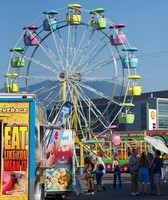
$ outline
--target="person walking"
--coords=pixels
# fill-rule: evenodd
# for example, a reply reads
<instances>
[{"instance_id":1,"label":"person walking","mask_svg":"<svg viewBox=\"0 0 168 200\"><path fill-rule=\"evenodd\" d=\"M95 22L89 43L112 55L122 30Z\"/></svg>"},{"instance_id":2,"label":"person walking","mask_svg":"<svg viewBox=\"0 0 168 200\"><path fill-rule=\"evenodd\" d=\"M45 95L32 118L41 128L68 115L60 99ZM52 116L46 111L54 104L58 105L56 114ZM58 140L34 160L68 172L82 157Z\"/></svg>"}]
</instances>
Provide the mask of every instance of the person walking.
<instances>
[{"instance_id":1,"label":"person walking","mask_svg":"<svg viewBox=\"0 0 168 200\"><path fill-rule=\"evenodd\" d=\"M105 165L101 157L98 156L97 159L95 166L95 169L94 169L96 177L96 181L98 190L97 191L99 192L106 189L105 188L103 185L103 177L105 173L105 169L106 169Z\"/></svg>"},{"instance_id":2,"label":"person walking","mask_svg":"<svg viewBox=\"0 0 168 200\"><path fill-rule=\"evenodd\" d=\"M133 196L139 195L139 192L137 191L138 189L138 167L139 157L136 155L138 154L137 149L133 149L132 152L132 154L129 159L130 172L131 176L131 182L130 195Z\"/></svg>"},{"instance_id":3,"label":"person walking","mask_svg":"<svg viewBox=\"0 0 168 200\"><path fill-rule=\"evenodd\" d=\"M156 189L153 178L153 167L154 155L152 153L148 153L147 156L147 157L149 164L149 171L150 185L150 193L148 194L155 195L156 193Z\"/></svg>"},{"instance_id":4,"label":"person walking","mask_svg":"<svg viewBox=\"0 0 168 200\"><path fill-rule=\"evenodd\" d=\"M84 177L87 183L88 193L87 191L86 195L94 194L94 167L95 167L93 162L92 162L90 158L86 158L85 160L85 164Z\"/></svg>"},{"instance_id":5,"label":"person walking","mask_svg":"<svg viewBox=\"0 0 168 200\"><path fill-rule=\"evenodd\" d=\"M149 174L149 163L145 152L143 151L141 154L138 165L139 169L138 173L138 177L139 189L140 195L142 195L142 190L143 188L144 192L143 194L146 195L147 195L147 185L150 181Z\"/></svg>"},{"instance_id":6,"label":"person walking","mask_svg":"<svg viewBox=\"0 0 168 200\"><path fill-rule=\"evenodd\" d=\"M119 160L117 156L118 155L114 155L114 159L112 167L114 171L114 176L113 185L113 189L116 189L116 182L118 176L119 184L119 188L122 188L121 173L120 161Z\"/></svg>"},{"instance_id":7,"label":"person walking","mask_svg":"<svg viewBox=\"0 0 168 200\"><path fill-rule=\"evenodd\" d=\"M156 195L161 196L159 195L163 195L163 190L162 179L161 170L163 167L163 161L160 157L161 153L159 150L156 150L155 153L155 157L153 163L153 177L155 185L156 185L157 191Z\"/></svg>"}]
</instances>

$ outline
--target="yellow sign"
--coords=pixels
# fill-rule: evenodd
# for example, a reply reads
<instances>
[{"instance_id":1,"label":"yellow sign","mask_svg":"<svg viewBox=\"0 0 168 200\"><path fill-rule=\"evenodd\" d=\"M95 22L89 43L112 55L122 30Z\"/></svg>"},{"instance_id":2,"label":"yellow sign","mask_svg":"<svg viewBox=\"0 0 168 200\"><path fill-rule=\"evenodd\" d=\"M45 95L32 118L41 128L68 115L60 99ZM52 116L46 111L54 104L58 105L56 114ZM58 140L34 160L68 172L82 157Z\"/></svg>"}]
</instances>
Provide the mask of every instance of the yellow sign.
<instances>
[{"instance_id":1,"label":"yellow sign","mask_svg":"<svg viewBox=\"0 0 168 200\"><path fill-rule=\"evenodd\" d=\"M0 199L7 200L16 200L14 199L23 200L28 200L28 157L29 157L28 153L29 137L28 139L29 133L29 102L0 102L0 118L1 126L3 131L1 134L1 142L0 146L2 150L1 155L1 162L0 166L1 170L1 175L0 179L1 183L0 192Z\"/></svg>"},{"instance_id":2,"label":"yellow sign","mask_svg":"<svg viewBox=\"0 0 168 200\"><path fill-rule=\"evenodd\" d=\"M151 113L151 119L153 119L154 121L156 114L155 116L155 112L153 110Z\"/></svg>"}]
</instances>

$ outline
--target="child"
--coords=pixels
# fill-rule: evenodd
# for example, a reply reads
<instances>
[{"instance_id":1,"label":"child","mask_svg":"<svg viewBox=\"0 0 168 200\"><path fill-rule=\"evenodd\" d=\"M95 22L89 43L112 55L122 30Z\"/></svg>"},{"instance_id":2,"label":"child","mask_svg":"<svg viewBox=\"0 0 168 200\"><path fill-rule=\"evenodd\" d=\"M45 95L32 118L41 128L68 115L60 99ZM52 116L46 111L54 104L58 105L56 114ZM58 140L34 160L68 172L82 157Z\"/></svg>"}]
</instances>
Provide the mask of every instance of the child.
<instances>
[{"instance_id":1,"label":"child","mask_svg":"<svg viewBox=\"0 0 168 200\"><path fill-rule=\"evenodd\" d=\"M87 168L86 167L87 175L87 181L88 193L86 193L87 195L92 194L94 194L94 166L93 162L90 161Z\"/></svg>"}]
</instances>

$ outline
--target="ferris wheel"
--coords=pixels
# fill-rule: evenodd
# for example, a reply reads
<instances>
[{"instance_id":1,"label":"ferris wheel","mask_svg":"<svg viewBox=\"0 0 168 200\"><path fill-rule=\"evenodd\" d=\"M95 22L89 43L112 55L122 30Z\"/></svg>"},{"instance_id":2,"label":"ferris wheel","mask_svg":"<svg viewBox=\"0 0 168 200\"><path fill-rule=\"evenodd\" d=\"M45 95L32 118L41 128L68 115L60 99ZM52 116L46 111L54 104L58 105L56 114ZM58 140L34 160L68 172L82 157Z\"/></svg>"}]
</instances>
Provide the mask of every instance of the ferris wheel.
<instances>
[{"instance_id":1,"label":"ferris wheel","mask_svg":"<svg viewBox=\"0 0 168 200\"><path fill-rule=\"evenodd\" d=\"M33 22L23 28L21 36L15 45L11 50L11 56L6 75L5 73L6 81L4 87L5 92L14 93L20 92L35 93L39 98L46 109L50 109L53 105L57 110L66 102L72 102L74 109L74 127L82 130L96 127L100 125L105 128L110 124L113 124L120 114L121 109L133 106L132 102L133 96L141 94L141 87L137 84L137 80L141 78L137 73L137 69L138 59L135 55L137 48L131 46L126 35L123 31L125 25L121 23L114 23L106 17L104 8L98 8L91 10L83 8L78 4L69 4L67 7L48 11L44 11L42 15ZM120 116L119 123L122 123L125 119ZM115 108L119 106L121 108L116 113Z\"/></svg>"}]
</instances>

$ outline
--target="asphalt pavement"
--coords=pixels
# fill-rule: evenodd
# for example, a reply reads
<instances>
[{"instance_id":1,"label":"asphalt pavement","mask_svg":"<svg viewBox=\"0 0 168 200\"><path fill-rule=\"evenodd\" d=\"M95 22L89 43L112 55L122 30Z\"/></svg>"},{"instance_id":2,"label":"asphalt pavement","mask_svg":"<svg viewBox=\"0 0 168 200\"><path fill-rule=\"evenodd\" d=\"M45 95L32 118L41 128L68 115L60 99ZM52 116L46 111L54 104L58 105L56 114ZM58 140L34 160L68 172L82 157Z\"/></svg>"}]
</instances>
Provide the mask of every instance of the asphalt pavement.
<instances>
[{"instance_id":1,"label":"asphalt pavement","mask_svg":"<svg viewBox=\"0 0 168 200\"><path fill-rule=\"evenodd\" d=\"M104 177L104 183L106 190L101 192L97 192L96 183L95 181L95 194L93 195L86 195L87 189L86 181L84 180L82 176L78 176L78 178L80 182L82 190L83 190L83 194L80 194L78 196L75 192L71 193L67 196L67 200L83 200L88 199L101 200L129 200L138 199L153 200L157 199L162 200L168 200L168 183L164 182L163 184L164 190L164 194L163 196L145 195L135 196L131 196L129 195L130 191L130 174L122 174L122 185L123 185L121 189L112 189L113 178L113 174L111 173L107 173ZM148 189L150 189L149 185L148 184Z\"/></svg>"}]
</instances>

